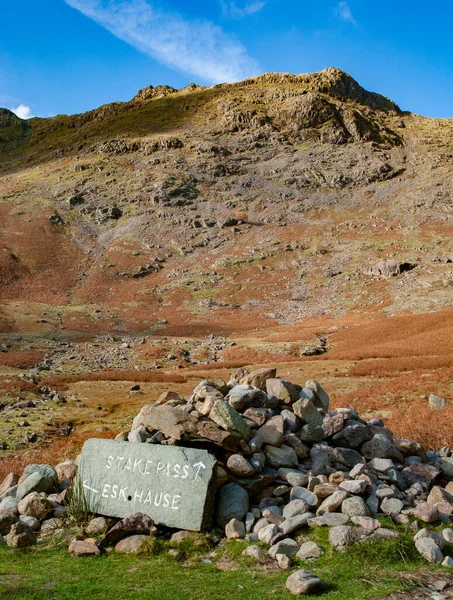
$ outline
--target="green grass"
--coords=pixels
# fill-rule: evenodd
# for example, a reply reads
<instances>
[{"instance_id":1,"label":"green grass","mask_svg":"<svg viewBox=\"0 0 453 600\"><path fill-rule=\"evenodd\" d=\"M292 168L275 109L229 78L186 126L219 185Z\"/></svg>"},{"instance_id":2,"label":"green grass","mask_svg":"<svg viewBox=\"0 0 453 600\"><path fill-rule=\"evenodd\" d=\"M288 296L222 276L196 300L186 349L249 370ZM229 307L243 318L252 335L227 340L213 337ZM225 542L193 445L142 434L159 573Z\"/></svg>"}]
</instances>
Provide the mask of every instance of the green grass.
<instances>
[{"instance_id":1,"label":"green grass","mask_svg":"<svg viewBox=\"0 0 453 600\"><path fill-rule=\"evenodd\" d=\"M212 564L203 564L200 559L210 556L212 549L209 543L202 544L190 541L177 545L163 540L148 546L147 551L136 555L106 554L100 557L86 558L74 558L64 549L35 549L26 551L12 550L0 545L0 599L5 600L104 600L110 598L117 600L191 600L240 600L287 599L293 597L285 590L285 582L290 572L281 572L269 561L263 566L254 565L252 559L240 556L247 543L233 541L227 542L216 548ZM319 529L311 533L311 539L316 539L325 550L321 558L313 562L297 561L292 570L303 567L310 569L324 580L328 587L322 598L334 600L376 599L398 592L411 592L427 582L427 570L437 572L440 578L446 578L446 570L428 565L417 555L408 537L403 536L402 540L358 545L345 554L335 552L326 541L328 531ZM177 548L183 557L178 561L166 555L170 547Z\"/></svg>"}]
</instances>

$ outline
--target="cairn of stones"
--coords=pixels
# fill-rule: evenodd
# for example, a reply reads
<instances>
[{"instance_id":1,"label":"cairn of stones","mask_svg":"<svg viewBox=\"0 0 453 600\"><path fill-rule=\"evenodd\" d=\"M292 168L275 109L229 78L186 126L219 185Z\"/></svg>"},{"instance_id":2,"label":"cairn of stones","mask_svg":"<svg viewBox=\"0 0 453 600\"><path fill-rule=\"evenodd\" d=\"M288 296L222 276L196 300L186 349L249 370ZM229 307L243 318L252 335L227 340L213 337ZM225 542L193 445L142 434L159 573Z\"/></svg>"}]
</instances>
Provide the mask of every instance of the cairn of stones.
<instances>
[{"instance_id":1,"label":"cairn of stones","mask_svg":"<svg viewBox=\"0 0 453 600\"><path fill-rule=\"evenodd\" d=\"M215 458L216 486L211 528L219 538L242 539L249 543L243 553L260 562L266 553L283 569L290 569L295 557L310 565L323 554L322 548L313 541L297 542L301 535L317 527L329 527L329 542L338 552L345 552L351 545L373 540L377 542L399 538L398 526L412 527L416 549L429 562L451 568L453 559L445 553L446 543L453 543L453 531L450 527L453 510L453 458L448 448L439 452L427 451L416 441L395 438L379 417L366 421L352 408L329 409L329 395L316 380L310 380L303 386L278 378L274 368L264 368L250 372L239 368L228 382L205 380L199 383L187 400L174 391L165 392L153 403L145 405L133 421L131 430L119 434L116 439L123 443L181 447L207 450ZM12 547L33 544L59 527L66 510L65 497L77 470L75 462L67 461L54 468L47 465L29 465L21 476L11 473L0 486L0 533ZM114 525L100 541L94 537L108 530L109 522L103 517L94 517L82 537L71 541L70 550L75 555L97 554L110 543L119 551L134 551L151 535L159 535L160 524L139 512L120 520L113 520ZM289 576L286 587L294 594L317 593L323 589L324 583L309 570L299 569ZM383 526L381 518L392 519L393 526ZM182 539L185 532L173 532L173 540Z\"/></svg>"}]
</instances>

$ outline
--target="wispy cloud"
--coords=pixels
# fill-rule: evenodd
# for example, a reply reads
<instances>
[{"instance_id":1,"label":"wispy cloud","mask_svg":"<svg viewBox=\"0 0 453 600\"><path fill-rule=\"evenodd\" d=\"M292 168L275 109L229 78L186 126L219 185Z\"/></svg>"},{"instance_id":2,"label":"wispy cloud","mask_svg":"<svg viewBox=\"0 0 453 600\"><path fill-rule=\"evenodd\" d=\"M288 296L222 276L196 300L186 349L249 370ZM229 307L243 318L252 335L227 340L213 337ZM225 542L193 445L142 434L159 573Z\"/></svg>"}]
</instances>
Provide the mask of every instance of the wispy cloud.
<instances>
[{"instance_id":1,"label":"wispy cloud","mask_svg":"<svg viewBox=\"0 0 453 600\"><path fill-rule=\"evenodd\" d=\"M352 24L356 24L356 20L354 18L350 7L347 1L341 1L336 7L335 14L340 20L352 23Z\"/></svg>"},{"instance_id":2,"label":"wispy cloud","mask_svg":"<svg viewBox=\"0 0 453 600\"><path fill-rule=\"evenodd\" d=\"M22 104L21 104L15 108L11 108L12 112L16 114L19 118L24 119L28 119L33 117L32 111L30 107L26 105Z\"/></svg>"},{"instance_id":3,"label":"wispy cloud","mask_svg":"<svg viewBox=\"0 0 453 600\"><path fill-rule=\"evenodd\" d=\"M64 0L67 4L81 12L108 30L114 35L144 53L169 66L198 77L210 83L217 83L242 79L256 73L258 69L254 60L248 56L246 48L236 39L211 22L199 20L190 21L177 14L162 9L160 4L153 5L153 0Z\"/></svg>"},{"instance_id":4,"label":"wispy cloud","mask_svg":"<svg viewBox=\"0 0 453 600\"><path fill-rule=\"evenodd\" d=\"M250 0L242 4L242 6L238 6L234 0L220 0L222 11L223 16L228 18L232 18L239 19L256 13L262 10L266 4L266 1L262 1Z\"/></svg>"}]
</instances>

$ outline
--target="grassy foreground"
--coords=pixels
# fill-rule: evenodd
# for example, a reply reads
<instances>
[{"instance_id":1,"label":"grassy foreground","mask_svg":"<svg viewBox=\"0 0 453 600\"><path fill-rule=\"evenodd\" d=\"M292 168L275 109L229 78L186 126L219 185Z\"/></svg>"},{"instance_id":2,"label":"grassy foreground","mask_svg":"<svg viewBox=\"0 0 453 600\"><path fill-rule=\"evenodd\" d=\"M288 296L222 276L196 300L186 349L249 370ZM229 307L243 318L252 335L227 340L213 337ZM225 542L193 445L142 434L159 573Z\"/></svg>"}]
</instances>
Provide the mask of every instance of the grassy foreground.
<instances>
[{"instance_id":1,"label":"grassy foreground","mask_svg":"<svg viewBox=\"0 0 453 600\"><path fill-rule=\"evenodd\" d=\"M272 562L259 567L240 555L246 543L231 541L218 548L210 565L200 561L207 553L188 556L182 561L177 561L166 554L166 548L159 548L160 554L144 553L137 555L111 554L91 558L73 558L65 549L16 551L0 545L0 599L5 600L102 600L109 598L116 600L184 600L238 600L287 599L294 597L284 588L289 572L278 571ZM393 593L406 592L410 598L415 590L422 588L433 579L451 580L447 570L426 565L406 541L381 542L358 546L344 555L329 549L325 541L325 531L316 536L326 551L320 559L312 563L296 561L294 569L303 567L312 570L328 584L328 590L321 597L326 599L345 600L381 598Z\"/></svg>"}]
</instances>

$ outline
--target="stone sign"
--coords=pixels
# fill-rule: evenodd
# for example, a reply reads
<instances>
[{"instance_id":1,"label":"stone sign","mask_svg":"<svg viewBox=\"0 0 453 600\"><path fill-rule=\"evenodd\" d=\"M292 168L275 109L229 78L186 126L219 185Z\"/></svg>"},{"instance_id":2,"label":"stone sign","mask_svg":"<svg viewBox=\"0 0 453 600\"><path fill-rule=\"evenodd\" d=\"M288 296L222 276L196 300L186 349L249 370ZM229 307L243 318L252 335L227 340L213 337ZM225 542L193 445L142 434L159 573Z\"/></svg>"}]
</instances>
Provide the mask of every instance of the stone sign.
<instances>
[{"instance_id":1,"label":"stone sign","mask_svg":"<svg viewBox=\"0 0 453 600\"><path fill-rule=\"evenodd\" d=\"M107 516L124 517L139 511L148 515L158 524L180 529L196 531L207 529L211 522L215 489L215 458L205 450L181 447L117 441L93 438L85 441L79 461L78 484L82 486L90 512Z\"/></svg>"}]
</instances>

